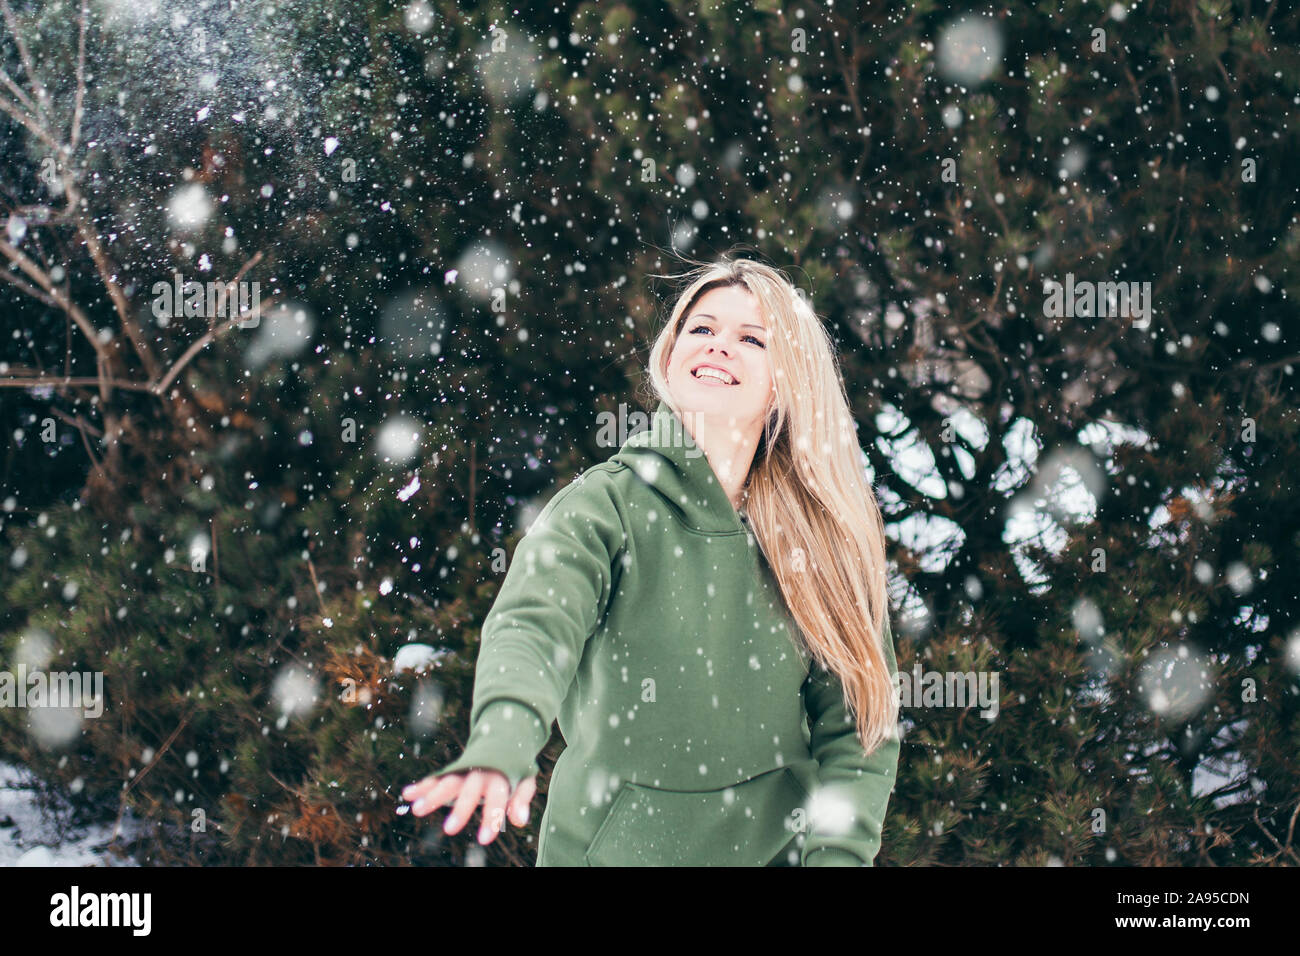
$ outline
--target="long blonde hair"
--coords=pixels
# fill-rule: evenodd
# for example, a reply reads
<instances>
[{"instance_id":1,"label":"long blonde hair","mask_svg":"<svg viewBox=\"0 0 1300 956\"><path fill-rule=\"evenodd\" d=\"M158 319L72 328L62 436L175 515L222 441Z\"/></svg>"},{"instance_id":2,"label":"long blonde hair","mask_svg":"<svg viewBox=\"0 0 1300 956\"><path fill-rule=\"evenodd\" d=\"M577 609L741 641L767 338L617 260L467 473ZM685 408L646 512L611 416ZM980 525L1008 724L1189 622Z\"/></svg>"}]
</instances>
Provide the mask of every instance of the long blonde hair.
<instances>
[{"instance_id":1,"label":"long blonde hair","mask_svg":"<svg viewBox=\"0 0 1300 956\"><path fill-rule=\"evenodd\" d=\"M653 392L681 417L681 409L673 402L667 383L668 362L690 309L704 292L723 286L742 286L753 295L769 331L766 343L776 393L748 475L747 513L750 525L766 557L787 608L814 659L839 677L864 750L869 753L894 732L899 705L881 641L887 612L884 521L867 476L833 342L821 321L786 273L754 260L726 256L674 277L685 285L651 350L647 374Z\"/></svg>"}]
</instances>

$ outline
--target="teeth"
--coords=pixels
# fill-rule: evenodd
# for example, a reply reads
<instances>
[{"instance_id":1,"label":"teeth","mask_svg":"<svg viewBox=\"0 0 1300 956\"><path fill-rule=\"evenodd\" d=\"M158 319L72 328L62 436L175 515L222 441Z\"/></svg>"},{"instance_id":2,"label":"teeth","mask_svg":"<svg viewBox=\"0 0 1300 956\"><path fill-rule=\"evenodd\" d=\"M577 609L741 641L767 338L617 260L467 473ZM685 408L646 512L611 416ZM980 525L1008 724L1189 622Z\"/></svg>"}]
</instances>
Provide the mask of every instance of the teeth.
<instances>
[{"instance_id":1,"label":"teeth","mask_svg":"<svg viewBox=\"0 0 1300 956\"><path fill-rule=\"evenodd\" d=\"M714 379L728 385L734 384L734 379L730 379L722 373L710 368L700 368L694 374L696 378L709 378Z\"/></svg>"}]
</instances>

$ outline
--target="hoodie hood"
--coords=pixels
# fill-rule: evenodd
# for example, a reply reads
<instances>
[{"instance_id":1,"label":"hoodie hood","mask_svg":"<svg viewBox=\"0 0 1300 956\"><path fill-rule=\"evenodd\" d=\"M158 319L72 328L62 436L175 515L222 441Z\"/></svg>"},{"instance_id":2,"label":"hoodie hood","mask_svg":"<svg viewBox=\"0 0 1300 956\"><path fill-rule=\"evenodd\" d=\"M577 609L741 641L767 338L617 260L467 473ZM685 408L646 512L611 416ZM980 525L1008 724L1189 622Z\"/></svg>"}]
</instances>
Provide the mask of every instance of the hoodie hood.
<instances>
[{"instance_id":1,"label":"hoodie hood","mask_svg":"<svg viewBox=\"0 0 1300 956\"><path fill-rule=\"evenodd\" d=\"M652 417L650 427L630 437L609 461L627 466L658 495L664 500L679 521L692 530L715 534L748 533L737 511L731 504L703 450L695 441L677 414L661 399Z\"/></svg>"}]
</instances>

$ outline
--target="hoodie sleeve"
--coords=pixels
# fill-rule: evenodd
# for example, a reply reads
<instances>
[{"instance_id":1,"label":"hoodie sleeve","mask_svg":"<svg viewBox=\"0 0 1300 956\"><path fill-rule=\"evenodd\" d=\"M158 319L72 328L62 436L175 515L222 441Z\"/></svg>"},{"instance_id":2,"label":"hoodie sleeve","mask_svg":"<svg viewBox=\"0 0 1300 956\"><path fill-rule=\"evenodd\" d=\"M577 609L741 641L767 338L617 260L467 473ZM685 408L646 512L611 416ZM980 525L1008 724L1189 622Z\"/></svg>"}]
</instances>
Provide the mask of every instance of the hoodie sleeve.
<instances>
[{"instance_id":1,"label":"hoodie sleeve","mask_svg":"<svg viewBox=\"0 0 1300 956\"><path fill-rule=\"evenodd\" d=\"M844 704L842 684L836 675L813 662L803 690L809 722L812 754L818 763L818 799L835 805L842 801L852 815L849 822L829 821L819 828L815 819L801 851L801 866L871 866L881 844L883 824L895 780L901 744L895 731L869 755L864 754L852 719ZM885 618L884 647L891 683L897 667L887 612Z\"/></svg>"},{"instance_id":2,"label":"hoodie sleeve","mask_svg":"<svg viewBox=\"0 0 1300 956\"><path fill-rule=\"evenodd\" d=\"M462 773L475 768L496 770L508 777L512 792L521 781L538 773L536 758L549 739L551 726L570 687L587 642L608 605L617 577L616 562L625 545L624 528L607 483L588 473L553 496L518 543L499 593L483 624L475 674L469 737L462 756L431 774Z\"/></svg>"}]
</instances>

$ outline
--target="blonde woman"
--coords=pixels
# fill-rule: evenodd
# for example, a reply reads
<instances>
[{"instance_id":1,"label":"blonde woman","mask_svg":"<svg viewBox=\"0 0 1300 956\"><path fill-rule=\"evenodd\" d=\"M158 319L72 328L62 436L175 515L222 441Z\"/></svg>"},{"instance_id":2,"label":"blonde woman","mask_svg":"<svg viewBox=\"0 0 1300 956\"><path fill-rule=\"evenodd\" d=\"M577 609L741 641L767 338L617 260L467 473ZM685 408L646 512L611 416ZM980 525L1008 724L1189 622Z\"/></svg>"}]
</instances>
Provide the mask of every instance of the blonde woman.
<instances>
[{"instance_id":1,"label":"blonde woman","mask_svg":"<svg viewBox=\"0 0 1300 956\"><path fill-rule=\"evenodd\" d=\"M870 486L831 340L813 310L783 273L753 260L726 257L693 270L650 354L649 377L659 403L649 427L628 439L608 461L593 466L553 497L520 541L495 603L483 623L467 746L459 758L402 791L418 817L452 803L444 830L455 834L483 802L479 842L490 842L508 819L525 826L541 752L556 718L567 746L554 766L540 828L537 865L872 865L898 764L896 664L887 610L883 519Z\"/></svg>"}]
</instances>

